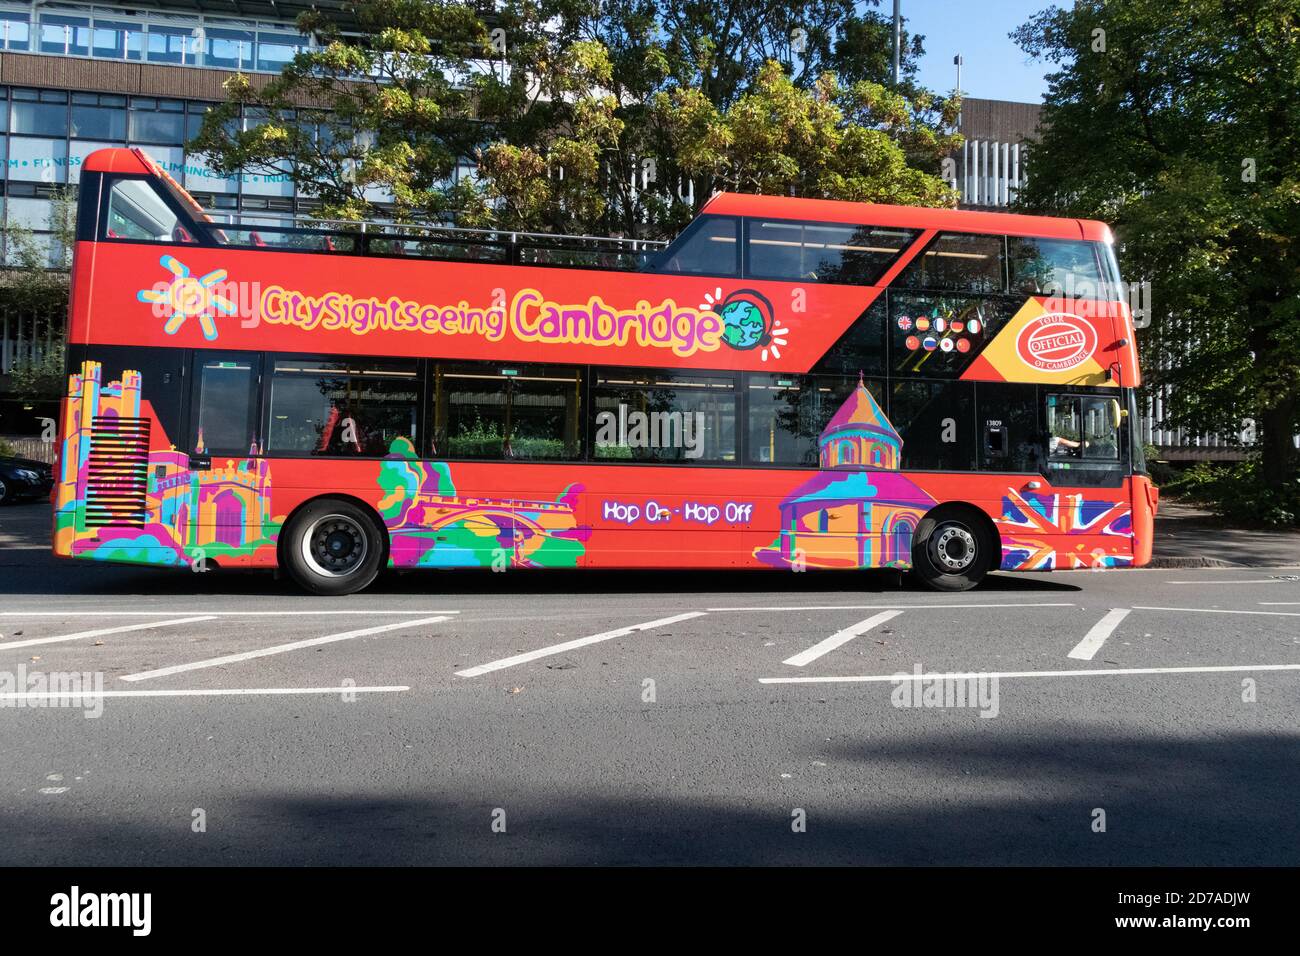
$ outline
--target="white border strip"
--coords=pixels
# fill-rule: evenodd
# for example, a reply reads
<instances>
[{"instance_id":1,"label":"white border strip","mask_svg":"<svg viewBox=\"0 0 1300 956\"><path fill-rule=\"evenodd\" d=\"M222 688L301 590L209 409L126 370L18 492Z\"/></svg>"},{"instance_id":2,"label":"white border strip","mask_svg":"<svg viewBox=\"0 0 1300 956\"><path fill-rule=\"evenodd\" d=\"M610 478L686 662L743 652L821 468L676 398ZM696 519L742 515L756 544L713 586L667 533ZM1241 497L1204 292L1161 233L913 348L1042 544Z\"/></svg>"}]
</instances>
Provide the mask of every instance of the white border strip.
<instances>
[{"instance_id":1,"label":"white border strip","mask_svg":"<svg viewBox=\"0 0 1300 956\"><path fill-rule=\"evenodd\" d=\"M455 672L457 676L469 678L474 677L604 641L704 616L706 612L696 611L609 631L594 635L561 643Z\"/></svg>"},{"instance_id":2,"label":"white border strip","mask_svg":"<svg viewBox=\"0 0 1300 956\"><path fill-rule=\"evenodd\" d=\"M0 651L35 646L85 639L154 628L196 623L213 620L215 616L205 615L144 623L84 631L55 637L38 638L19 641L0 641Z\"/></svg>"},{"instance_id":3,"label":"white border strip","mask_svg":"<svg viewBox=\"0 0 1300 956\"><path fill-rule=\"evenodd\" d=\"M408 629L444 622L451 619L443 615L379 626L277 645L256 650L166 667L122 676L123 681L137 681L230 664L315 646L347 640L395 630Z\"/></svg>"},{"instance_id":4,"label":"white border strip","mask_svg":"<svg viewBox=\"0 0 1300 956\"><path fill-rule=\"evenodd\" d=\"M12 692L0 693L0 701L94 701L100 698L191 697L222 696L337 695L368 693L389 693L410 691L410 687L405 685L379 686L292 688L200 689L79 691L75 692Z\"/></svg>"},{"instance_id":5,"label":"white border strip","mask_svg":"<svg viewBox=\"0 0 1300 956\"><path fill-rule=\"evenodd\" d=\"M842 630L782 662L787 665L802 667L847 643L858 636L902 614L902 610L887 610Z\"/></svg>"},{"instance_id":6,"label":"white border strip","mask_svg":"<svg viewBox=\"0 0 1300 956\"><path fill-rule=\"evenodd\" d=\"M856 610L899 610L932 609L981 608L1046 608L1075 607L1075 603L953 603L949 604L899 604L786 606L764 607L717 607L707 608L707 612L788 612L811 611Z\"/></svg>"},{"instance_id":7,"label":"white border strip","mask_svg":"<svg viewBox=\"0 0 1300 956\"><path fill-rule=\"evenodd\" d=\"M1246 672L1261 671L1300 671L1300 664L1192 666L1187 667L1041 671L938 673L846 676L842 677L783 677L759 679L759 683L770 684L868 683L931 680L967 680L979 678L990 679L1079 677L1090 676L1134 676L1178 674Z\"/></svg>"},{"instance_id":8,"label":"white border strip","mask_svg":"<svg viewBox=\"0 0 1300 956\"><path fill-rule=\"evenodd\" d=\"M201 611L161 609L157 610L131 611L109 610L31 611L18 611L0 612L0 617L11 618L44 617L127 617L164 616L180 613L192 613L212 617L239 616L314 616L359 615L379 616L384 615L449 615L462 613L457 610L371 610L349 609L323 610L231 611Z\"/></svg>"},{"instance_id":9,"label":"white border strip","mask_svg":"<svg viewBox=\"0 0 1300 956\"><path fill-rule=\"evenodd\" d=\"M1265 611L1206 608L1172 607L1154 606L1141 606L1135 605L1133 609L1199 613L1232 614L1300 617L1300 612L1287 612Z\"/></svg>"},{"instance_id":10,"label":"white border strip","mask_svg":"<svg viewBox=\"0 0 1300 956\"><path fill-rule=\"evenodd\" d=\"M1089 661L1093 659L1097 652L1122 621L1131 613L1131 609L1117 608L1111 610L1096 624L1090 629L1082 640L1066 655L1072 659Z\"/></svg>"}]
</instances>

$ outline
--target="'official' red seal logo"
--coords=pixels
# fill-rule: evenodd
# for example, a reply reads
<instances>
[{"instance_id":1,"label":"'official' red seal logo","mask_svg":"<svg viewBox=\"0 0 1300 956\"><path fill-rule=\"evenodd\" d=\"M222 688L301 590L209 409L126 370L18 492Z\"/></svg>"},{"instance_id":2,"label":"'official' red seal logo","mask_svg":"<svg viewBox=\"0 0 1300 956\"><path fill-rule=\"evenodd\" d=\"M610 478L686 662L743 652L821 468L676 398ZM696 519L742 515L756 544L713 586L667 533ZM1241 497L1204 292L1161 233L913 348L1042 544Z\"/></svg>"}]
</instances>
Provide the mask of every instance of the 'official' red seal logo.
<instances>
[{"instance_id":1,"label":"'official' red seal logo","mask_svg":"<svg viewBox=\"0 0 1300 956\"><path fill-rule=\"evenodd\" d=\"M1022 361L1032 368L1042 371L1063 371L1075 368L1092 358L1097 346L1097 333L1093 326L1078 316L1064 313L1052 313L1038 317L1027 324L1017 337L1017 351Z\"/></svg>"}]
</instances>

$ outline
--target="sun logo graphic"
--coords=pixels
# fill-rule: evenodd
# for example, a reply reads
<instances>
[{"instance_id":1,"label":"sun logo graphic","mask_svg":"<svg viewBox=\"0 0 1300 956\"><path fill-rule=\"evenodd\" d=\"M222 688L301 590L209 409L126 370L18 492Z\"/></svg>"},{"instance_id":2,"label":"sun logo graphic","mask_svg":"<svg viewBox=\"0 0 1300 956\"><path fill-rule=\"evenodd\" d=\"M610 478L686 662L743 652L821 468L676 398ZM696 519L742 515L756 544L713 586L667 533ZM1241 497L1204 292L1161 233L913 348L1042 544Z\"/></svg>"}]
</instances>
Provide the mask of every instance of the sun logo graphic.
<instances>
[{"instance_id":1,"label":"sun logo graphic","mask_svg":"<svg viewBox=\"0 0 1300 956\"><path fill-rule=\"evenodd\" d=\"M136 297L139 301L155 305L157 311L169 314L163 329L167 335L175 334L188 318L197 318L205 338L210 341L217 339L215 314L234 315L237 306L213 287L227 279L227 270L219 269L197 278L192 276L189 268L171 255L163 255L159 263L173 275L169 283L158 283L153 289L139 290Z\"/></svg>"},{"instance_id":2,"label":"sun logo graphic","mask_svg":"<svg viewBox=\"0 0 1300 956\"><path fill-rule=\"evenodd\" d=\"M770 356L778 360L781 356L780 348L787 344L788 329L776 323L772 302L756 290L744 289L735 291L724 297L719 286L713 293L706 293L699 309L715 312L723 321L722 342L737 350L760 349L761 360L766 362Z\"/></svg>"}]
</instances>

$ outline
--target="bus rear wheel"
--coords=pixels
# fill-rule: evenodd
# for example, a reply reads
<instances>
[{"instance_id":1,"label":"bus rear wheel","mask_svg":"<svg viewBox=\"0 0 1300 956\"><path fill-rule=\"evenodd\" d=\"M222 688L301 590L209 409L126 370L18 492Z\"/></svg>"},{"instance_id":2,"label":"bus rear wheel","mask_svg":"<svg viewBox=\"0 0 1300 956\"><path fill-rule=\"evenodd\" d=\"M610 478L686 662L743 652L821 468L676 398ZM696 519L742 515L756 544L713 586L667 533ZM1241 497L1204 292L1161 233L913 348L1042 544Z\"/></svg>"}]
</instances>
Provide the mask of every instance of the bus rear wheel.
<instances>
[{"instance_id":1,"label":"bus rear wheel","mask_svg":"<svg viewBox=\"0 0 1300 956\"><path fill-rule=\"evenodd\" d=\"M995 541L983 524L960 509L926 516L918 525L913 545L913 575L930 589L953 592L966 591L976 586L994 566Z\"/></svg>"},{"instance_id":2,"label":"bus rear wheel","mask_svg":"<svg viewBox=\"0 0 1300 956\"><path fill-rule=\"evenodd\" d=\"M355 593L370 585L378 574L384 554L382 533L366 510L348 501L328 499L309 503L294 516L286 530L282 548L283 561L290 575L299 586L313 594L334 596Z\"/></svg>"}]
</instances>

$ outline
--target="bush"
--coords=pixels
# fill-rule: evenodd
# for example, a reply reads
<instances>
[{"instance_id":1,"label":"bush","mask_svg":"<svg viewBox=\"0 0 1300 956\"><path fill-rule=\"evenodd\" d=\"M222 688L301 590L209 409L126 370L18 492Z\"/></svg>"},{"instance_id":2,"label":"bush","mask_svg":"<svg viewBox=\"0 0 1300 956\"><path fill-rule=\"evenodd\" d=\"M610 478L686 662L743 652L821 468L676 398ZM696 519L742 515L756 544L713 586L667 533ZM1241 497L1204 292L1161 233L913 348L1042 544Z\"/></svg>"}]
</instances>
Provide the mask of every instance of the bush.
<instances>
[{"instance_id":1,"label":"bush","mask_svg":"<svg viewBox=\"0 0 1300 956\"><path fill-rule=\"evenodd\" d=\"M1147 464L1148 472L1153 482L1158 486L1163 488L1172 484L1179 478L1179 472L1167 462L1159 459L1159 450L1153 445L1147 443L1144 447L1144 457Z\"/></svg>"},{"instance_id":2,"label":"bush","mask_svg":"<svg viewBox=\"0 0 1300 956\"><path fill-rule=\"evenodd\" d=\"M17 453L13 446L3 438L0 438L0 457L16 457Z\"/></svg>"},{"instance_id":3,"label":"bush","mask_svg":"<svg viewBox=\"0 0 1300 956\"><path fill-rule=\"evenodd\" d=\"M1250 459L1231 465L1202 462L1190 468L1163 488L1166 493L1187 498L1207 507L1224 518L1241 523L1280 527L1300 526L1300 475L1293 476L1288 484L1281 488L1264 487L1260 480L1258 459Z\"/></svg>"}]
</instances>

